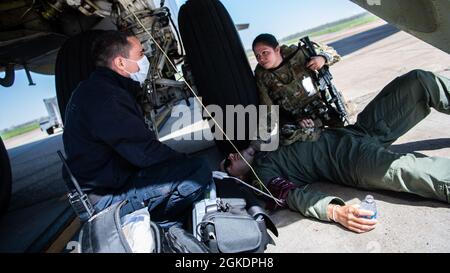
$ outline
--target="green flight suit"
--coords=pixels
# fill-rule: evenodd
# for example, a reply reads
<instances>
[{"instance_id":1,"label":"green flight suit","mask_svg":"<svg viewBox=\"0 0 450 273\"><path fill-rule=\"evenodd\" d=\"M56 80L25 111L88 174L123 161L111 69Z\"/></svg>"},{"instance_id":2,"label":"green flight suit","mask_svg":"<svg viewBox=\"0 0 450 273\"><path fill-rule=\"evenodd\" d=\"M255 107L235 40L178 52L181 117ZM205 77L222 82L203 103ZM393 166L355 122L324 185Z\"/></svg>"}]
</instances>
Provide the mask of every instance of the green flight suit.
<instances>
[{"instance_id":1,"label":"green flight suit","mask_svg":"<svg viewBox=\"0 0 450 273\"><path fill-rule=\"evenodd\" d=\"M259 153L254 162L254 169L264 184L276 177L283 177L301 186L290 192L287 201L289 208L299 212L306 216L328 221L326 209L330 203L345 205L342 199L312 190L307 185L316 182L329 182L366 189L376 189L410 193L450 203L450 159L437 157L418 158L411 154L401 154L390 151L388 147L430 113L430 107L450 115L450 80L432 73L419 70L415 70L394 80L381 91L378 95L358 116L357 124L337 129L324 129L318 141L297 142L287 146L282 146L275 152Z\"/></svg>"}]
</instances>

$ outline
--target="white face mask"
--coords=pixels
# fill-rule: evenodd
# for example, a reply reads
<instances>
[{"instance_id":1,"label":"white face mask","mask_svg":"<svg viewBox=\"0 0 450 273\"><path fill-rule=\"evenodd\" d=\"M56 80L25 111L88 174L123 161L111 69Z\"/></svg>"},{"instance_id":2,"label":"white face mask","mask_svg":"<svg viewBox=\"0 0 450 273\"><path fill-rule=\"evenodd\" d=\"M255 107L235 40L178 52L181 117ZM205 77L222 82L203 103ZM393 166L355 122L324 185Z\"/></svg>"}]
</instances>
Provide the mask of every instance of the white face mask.
<instances>
[{"instance_id":1,"label":"white face mask","mask_svg":"<svg viewBox=\"0 0 450 273\"><path fill-rule=\"evenodd\" d=\"M136 61L130 59L126 59L126 60L137 63L139 69L140 70L134 73L128 72L126 69L125 71L130 74L130 78L138 82L142 85L147 78L148 73L150 64L147 57L144 55L140 60Z\"/></svg>"}]
</instances>

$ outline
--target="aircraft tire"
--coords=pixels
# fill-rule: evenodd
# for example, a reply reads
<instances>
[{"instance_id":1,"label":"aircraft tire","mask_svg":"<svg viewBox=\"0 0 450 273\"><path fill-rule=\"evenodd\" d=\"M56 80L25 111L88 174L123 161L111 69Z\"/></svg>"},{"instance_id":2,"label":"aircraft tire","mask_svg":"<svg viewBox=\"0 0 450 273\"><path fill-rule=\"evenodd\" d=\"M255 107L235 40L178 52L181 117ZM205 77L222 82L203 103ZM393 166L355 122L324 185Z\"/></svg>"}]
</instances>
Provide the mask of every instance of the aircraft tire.
<instances>
[{"instance_id":1,"label":"aircraft tire","mask_svg":"<svg viewBox=\"0 0 450 273\"><path fill-rule=\"evenodd\" d=\"M94 60L92 56L91 47L96 37L103 31L101 30L89 30L91 31L84 32L70 38L63 44L58 53L55 68L55 83L59 109L63 123L65 119L65 112L66 106L74 89L77 87L80 82L88 78L91 73L95 68Z\"/></svg>"},{"instance_id":2,"label":"aircraft tire","mask_svg":"<svg viewBox=\"0 0 450 273\"><path fill-rule=\"evenodd\" d=\"M249 105L258 105L258 95L255 80L244 49L235 25L225 7L217 0L189 0L180 8L179 17L179 26L188 61L191 66L193 77L199 93L205 105L218 105L224 110L227 105L241 105L245 107ZM226 140L215 140L219 150L226 155L234 150ZM249 139L247 132L245 141L233 141L239 150L248 147ZM234 126L234 134L228 137L235 139L237 134L236 126L238 118L235 117ZM245 121L245 129L249 128L249 122L248 117ZM227 132L227 125L225 121L222 128Z\"/></svg>"},{"instance_id":3,"label":"aircraft tire","mask_svg":"<svg viewBox=\"0 0 450 273\"><path fill-rule=\"evenodd\" d=\"M10 200L11 194L11 190L12 178L11 171L10 162L7 151L0 137L0 215L5 212L8 206Z\"/></svg>"}]
</instances>

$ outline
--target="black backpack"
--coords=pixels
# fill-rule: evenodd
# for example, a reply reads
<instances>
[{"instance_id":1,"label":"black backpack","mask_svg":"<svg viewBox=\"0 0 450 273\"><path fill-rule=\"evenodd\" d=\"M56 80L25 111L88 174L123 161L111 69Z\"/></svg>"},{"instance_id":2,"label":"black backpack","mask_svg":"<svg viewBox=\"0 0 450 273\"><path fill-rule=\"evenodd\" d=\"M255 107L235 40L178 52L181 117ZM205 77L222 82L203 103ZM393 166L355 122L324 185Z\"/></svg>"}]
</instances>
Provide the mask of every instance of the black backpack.
<instances>
[{"instance_id":1,"label":"black backpack","mask_svg":"<svg viewBox=\"0 0 450 273\"><path fill-rule=\"evenodd\" d=\"M111 206L90 218L83 226L79 236L80 252L83 253L132 253L132 250L122 229L121 209L128 201L124 201ZM166 231L152 221L150 224L154 244L153 253L209 253L208 249L203 243L199 241L191 234L180 228L175 226Z\"/></svg>"}]
</instances>

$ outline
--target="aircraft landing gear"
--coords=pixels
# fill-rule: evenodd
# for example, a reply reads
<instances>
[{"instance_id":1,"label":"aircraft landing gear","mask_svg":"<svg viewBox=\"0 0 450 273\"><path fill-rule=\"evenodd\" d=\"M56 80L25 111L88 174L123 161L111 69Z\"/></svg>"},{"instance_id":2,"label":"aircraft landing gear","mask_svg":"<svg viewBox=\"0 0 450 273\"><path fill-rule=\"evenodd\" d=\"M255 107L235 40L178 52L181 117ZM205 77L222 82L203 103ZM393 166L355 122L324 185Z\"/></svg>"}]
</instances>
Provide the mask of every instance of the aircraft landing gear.
<instances>
[{"instance_id":1,"label":"aircraft landing gear","mask_svg":"<svg viewBox=\"0 0 450 273\"><path fill-rule=\"evenodd\" d=\"M9 157L3 142L0 137L0 214L6 211L8 206L11 194L11 190L12 178Z\"/></svg>"}]
</instances>

